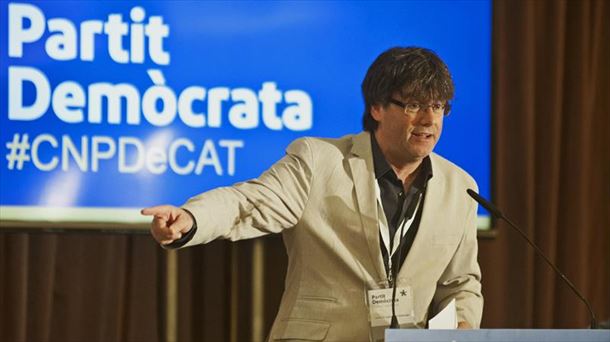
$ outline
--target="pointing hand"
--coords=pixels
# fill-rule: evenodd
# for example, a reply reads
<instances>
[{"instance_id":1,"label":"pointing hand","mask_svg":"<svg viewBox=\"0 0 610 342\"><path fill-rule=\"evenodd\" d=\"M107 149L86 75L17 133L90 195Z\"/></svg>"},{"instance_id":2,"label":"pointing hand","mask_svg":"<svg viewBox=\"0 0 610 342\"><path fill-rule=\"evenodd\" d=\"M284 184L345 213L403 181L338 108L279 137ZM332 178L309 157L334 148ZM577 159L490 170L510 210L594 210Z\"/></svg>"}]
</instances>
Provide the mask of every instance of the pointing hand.
<instances>
[{"instance_id":1,"label":"pointing hand","mask_svg":"<svg viewBox=\"0 0 610 342\"><path fill-rule=\"evenodd\" d=\"M151 225L151 233L156 241L163 245L167 245L180 238L190 230L194 226L194 221L191 215L183 209L168 205L161 205L142 209L140 214L148 216L154 216Z\"/></svg>"}]
</instances>

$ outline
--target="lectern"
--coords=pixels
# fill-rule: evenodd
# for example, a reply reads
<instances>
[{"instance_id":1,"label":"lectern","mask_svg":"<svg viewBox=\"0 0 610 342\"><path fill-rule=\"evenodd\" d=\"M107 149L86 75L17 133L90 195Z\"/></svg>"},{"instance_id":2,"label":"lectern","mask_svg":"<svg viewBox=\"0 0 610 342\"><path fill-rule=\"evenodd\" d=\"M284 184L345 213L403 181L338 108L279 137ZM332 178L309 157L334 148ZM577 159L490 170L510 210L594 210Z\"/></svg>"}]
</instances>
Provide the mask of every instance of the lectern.
<instances>
[{"instance_id":1,"label":"lectern","mask_svg":"<svg viewBox=\"0 0 610 342\"><path fill-rule=\"evenodd\" d=\"M610 330L604 329L593 330L589 329L495 329L461 330L435 330L413 329L387 329L385 332L385 342L425 342L429 341L440 342L446 341L451 342L478 342L513 341L560 342L606 342L610 341Z\"/></svg>"}]
</instances>

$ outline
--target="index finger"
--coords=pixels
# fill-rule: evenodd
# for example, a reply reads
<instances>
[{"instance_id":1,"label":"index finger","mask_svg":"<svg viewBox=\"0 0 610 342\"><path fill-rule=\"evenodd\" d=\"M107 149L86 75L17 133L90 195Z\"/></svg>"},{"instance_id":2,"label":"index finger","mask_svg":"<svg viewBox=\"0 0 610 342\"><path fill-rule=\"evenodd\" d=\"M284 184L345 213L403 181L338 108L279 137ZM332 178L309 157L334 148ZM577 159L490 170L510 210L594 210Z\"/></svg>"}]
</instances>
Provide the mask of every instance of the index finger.
<instances>
[{"instance_id":1,"label":"index finger","mask_svg":"<svg viewBox=\"0 0 610 342\"><path fill-rule=\"evenodd\" d=\"M148 216L168 216L171 211L171 207L167 205L159 205L161 206L157 206L149 207L141 209L140 213L143 215Z\"/></svg>"}]
</instances>

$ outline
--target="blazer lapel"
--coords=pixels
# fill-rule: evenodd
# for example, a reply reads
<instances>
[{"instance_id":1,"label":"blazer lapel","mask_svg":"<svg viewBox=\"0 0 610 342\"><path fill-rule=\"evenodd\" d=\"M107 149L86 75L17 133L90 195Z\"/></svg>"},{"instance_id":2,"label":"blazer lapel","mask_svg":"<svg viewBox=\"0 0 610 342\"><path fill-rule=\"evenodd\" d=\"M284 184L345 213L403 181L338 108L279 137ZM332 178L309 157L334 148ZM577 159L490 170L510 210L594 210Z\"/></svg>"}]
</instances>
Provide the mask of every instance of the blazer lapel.
<instances>
[{"instance_id":1,"label":"blazer lapel","mask_svg":"<svg viewBox=\"0 0 610 342\"><path fill-rule=\"evenodd\" d=\"M443 217L443 210L442 195L445 185L445 177L442 171L435 164L435 159L432 154L431 157L433 176L428 182L422 215L418 231L412 246L406 258L399 271L398 278L412 277L417 271L417 267L428 267L425 262L420 261L430 259L430 242L433 240L437 230L444 226L442 221Z\"/></svg>"},{"instance_id":2,"label":"blazer lapel","mask_svg":"<svg viewBox=\"0 0 610 342\"><path fill-rule=\"evenodd\" d=\"M357 203L359 210L362 226L363 233L366 239L371 259L376 270L378 283L386 279L380 248L377 205L375 189L375 180L370 135L367 131L353 137L353 145L348 160L356 193Z\"/></svg>"}]
</instances>

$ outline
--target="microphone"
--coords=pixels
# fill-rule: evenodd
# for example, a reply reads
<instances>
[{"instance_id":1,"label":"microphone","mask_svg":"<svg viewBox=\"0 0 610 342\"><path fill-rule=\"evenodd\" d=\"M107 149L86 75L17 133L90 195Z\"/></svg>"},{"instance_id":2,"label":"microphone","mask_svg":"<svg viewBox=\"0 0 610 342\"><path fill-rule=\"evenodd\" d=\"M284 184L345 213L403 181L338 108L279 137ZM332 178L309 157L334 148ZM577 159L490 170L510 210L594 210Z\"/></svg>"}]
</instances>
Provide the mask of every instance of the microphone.
<instances>
[{"instance_id":1,"label":"microphone","mask_svg":"<svg viewBox=\"0 0 610 342\"><path fill-rule=\"evenodd\" d=\"M418 195L417 199L412 201L407 209L405 217L399 233L400 235L398 250L398 263L392 263L392 269L391 269L393 281L392 300L392 314L390 328L393 329L398 329L399 325L395 311L395 302L397 286L397 281L398 265L401 259L403 243L403 235L404 227L407 221L411 219L414 213L417 206L421 199L422 194L421 191ZM388 258L393 258L389 254Z\"/></svg>"},{"instance_id":2,"label":"microphone","mask_svg":"<svg viewBox=\"0 0 610 342\"><path fill-rule=\"evenodd\" d=\"M477 202L486 209L494 216L499 219L503 219L524 238L546 262L550 266L570 288L583 303L587 306L591 319L591 329L597 329L597 323L595 315L588 300L580 293L569 279L550 261L539 247L529 239L527 235L502 213L498 208L471 189L467 189L467 193Z\"/></svg>"}]
</instances>

